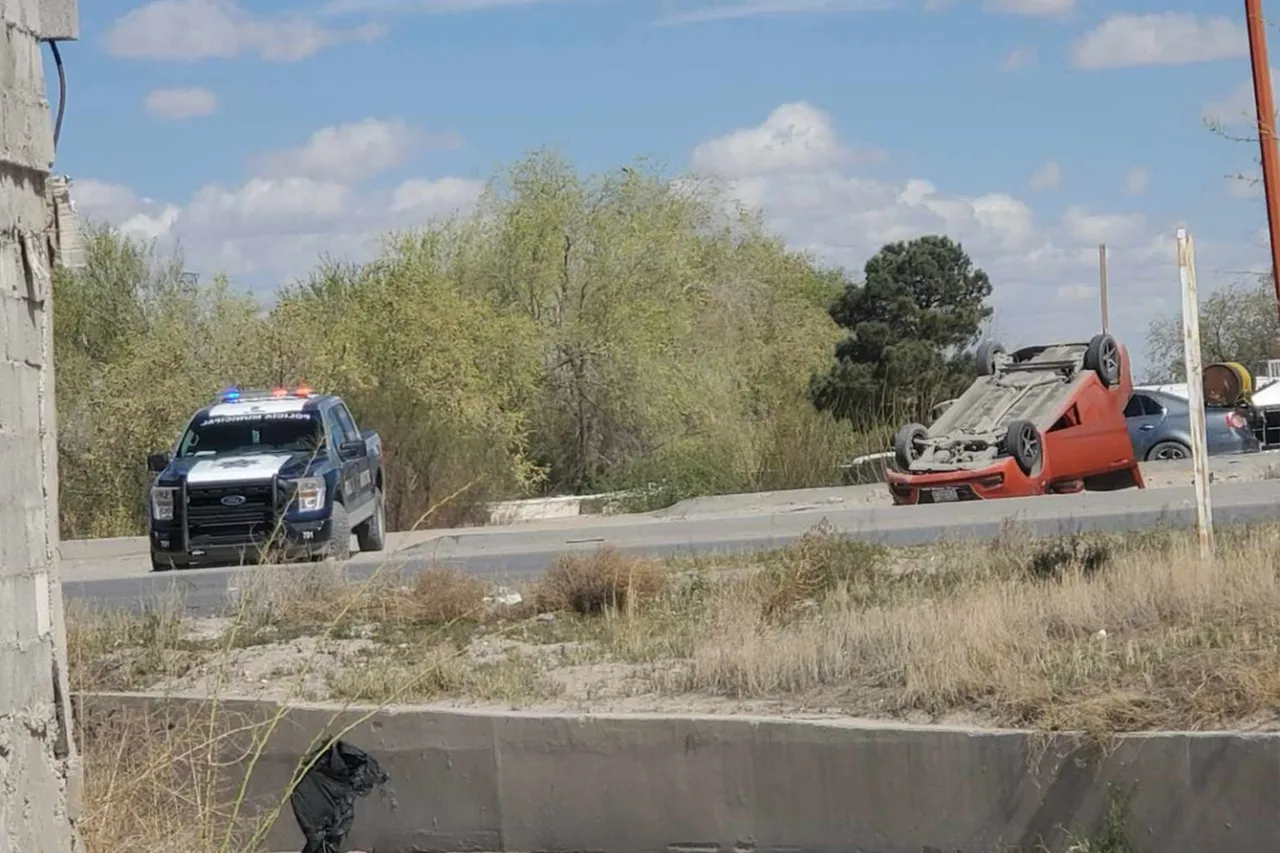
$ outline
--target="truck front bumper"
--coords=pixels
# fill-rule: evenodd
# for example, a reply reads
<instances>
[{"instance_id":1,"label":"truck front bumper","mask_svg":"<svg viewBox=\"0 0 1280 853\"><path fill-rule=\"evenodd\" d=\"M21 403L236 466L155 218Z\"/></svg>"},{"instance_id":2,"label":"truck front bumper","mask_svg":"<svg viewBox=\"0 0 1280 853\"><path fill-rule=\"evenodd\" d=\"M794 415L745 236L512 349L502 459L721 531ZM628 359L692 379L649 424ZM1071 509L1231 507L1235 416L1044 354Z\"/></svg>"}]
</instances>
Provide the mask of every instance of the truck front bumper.
<instances>
[{"instance_id":1,"label":"truck front bumper","mask_svg":"<svg viewBox=\"0 0 1280 853\"><path fill-rule=\"evenodd\" d=\"M234 536L187 536L184 549L184 531L181 527L165 526L153 521L149 537L151 554L154 562L179 568L220 565L269 564L324 556L331 537L331 520L325 518L302 521L283 521L268 535Z\"/></svg>"}]
</instances>

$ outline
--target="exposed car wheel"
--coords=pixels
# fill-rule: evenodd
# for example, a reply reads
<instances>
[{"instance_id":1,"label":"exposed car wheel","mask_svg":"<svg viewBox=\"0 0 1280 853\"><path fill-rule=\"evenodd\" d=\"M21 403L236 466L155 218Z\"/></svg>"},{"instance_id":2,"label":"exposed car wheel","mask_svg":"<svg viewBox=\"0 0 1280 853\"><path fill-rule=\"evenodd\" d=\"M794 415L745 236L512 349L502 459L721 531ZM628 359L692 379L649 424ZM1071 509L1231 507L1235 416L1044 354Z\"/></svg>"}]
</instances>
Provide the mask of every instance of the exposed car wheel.
<instances>
[{"instance_id":1,"label":"exposed car wheel","mask_svg":"<svg viewBox=\"0 0 1280 853\"><path fill-rule=\"evenodd\" d=\"M918 459L921 451L920 442L927 434L927 428L917 423L909 423L900 428L894 438L894 459L899 470L906 471L914 461Z\"/></svg>"},{"instance_id":2,"label":"exposed car wheel","mask_svg":"<svg viewBox=\"0 0 1280 853\"><path fill-rule=\"evenodd\" d=\"M1004 354L1005 350L1001 344L989 341L981 344L977 349L975 355L975 369L978 376L984 376L993 375L995 371L995 362L997 355Z\"/></svg>"},{"instance_id":3,"label":"exposed car wheel","mask_svg":"<svg viewBox=\"0 0 1280 853\"><path fill-rule=\"evenodd\" d=\"M1039 467L1043 459L1043 444L1039 432L1033 423L1027 420L1015 420L1009 424L1004 443L1004 450L1011 455L1024 474L1030 475Z\"/></svg>"},{"instance_id":4,"label":"exposed car wheel","mask_svg":"<svg viewBox=\"0 0 1280 853\"><path fill-rule=\"evenodd\" d=\"M330 538L325 547L324 558L342 561L349 559L351 555L350 541L352 532L350 521L346 508L342 503L335 501L332 509L330 521Z\"/></svg>"},{"instance_id":5,"label":"exposed car wheel","mask_svg":"<svg viewBox=\"0 0 1280 853\"><path fill-rule=\"evenodd\" d=\"M376 489L374 495L375 508L373 514L354 529L360 552L379 552L384 550L386 546L385 513L383 497L380 489Z\"/></svg>"},{"instance_id":6,"label":"exposed car wheel","mask_svg":"<svg viewBox=\"0 0 1280 853\"><path fill-rule=\"evenodd\" d=\"M1184 459L1190 458L1191 454L1190 448L1180 442L1171 440L1157 443L1148 452L1146 459L1150 461L1160 461Z\"/></svg>"},{"instance_id":7,"label":"exposed car wheel","mask_svg":"<svg viewBox=\"0 0 1280 853\"><path fill-rule=\"evenodd\" d=\"M151 556L151 566L153 572L164 572L171 571L174 567L172 562L167 558L158 557L153 553Z\"/></svg>"},{"instance_id":8,"label":"exposed car wheel","mask_svg":"<svg viewBox=\"0 0 1280 853\"><path fill-rule=\"evenodd\" d=\"M1121 371L1121 358L1119 346L1112 336L1106 333L1093 336L1086 351L1083 363L1084 369L1096 372L1103 384L1109 387L1119 384Z\"/></svg>"}]
</instances>

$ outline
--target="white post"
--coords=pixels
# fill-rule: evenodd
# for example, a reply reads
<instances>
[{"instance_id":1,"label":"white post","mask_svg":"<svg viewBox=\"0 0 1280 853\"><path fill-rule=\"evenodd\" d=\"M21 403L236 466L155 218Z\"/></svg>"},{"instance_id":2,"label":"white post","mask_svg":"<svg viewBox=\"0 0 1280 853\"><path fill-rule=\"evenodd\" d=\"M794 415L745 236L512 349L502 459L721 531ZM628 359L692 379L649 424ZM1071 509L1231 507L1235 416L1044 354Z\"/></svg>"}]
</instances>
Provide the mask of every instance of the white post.
<instances>
[{"instance_id":1,"label":"white post","mask_svg":"<svg viewBox=\"0 0 1280 853\"><path fill-rule=\"evenodd\" d=\"M1106 244L1099 244L1099 267L1100 289L1101 324L1103 333L1109 333L1109 303Z\"/></svg>"},{"instance_id":2,"label":"white post","mask_svg":"<svg viewBox=\"0 0 1280 853\"><path fill-rule=\"evenodd\" d=\"M1197 514L1197 530L1202 558L1209 559L1213 553L1212 507L1209 481L1201 358L1201 352L1194 250L1194 240L1183 227L1177 230L1177 251L1181 285L1184 350L1192 444L1191 451Z\"/></svg>"}]
</instances>

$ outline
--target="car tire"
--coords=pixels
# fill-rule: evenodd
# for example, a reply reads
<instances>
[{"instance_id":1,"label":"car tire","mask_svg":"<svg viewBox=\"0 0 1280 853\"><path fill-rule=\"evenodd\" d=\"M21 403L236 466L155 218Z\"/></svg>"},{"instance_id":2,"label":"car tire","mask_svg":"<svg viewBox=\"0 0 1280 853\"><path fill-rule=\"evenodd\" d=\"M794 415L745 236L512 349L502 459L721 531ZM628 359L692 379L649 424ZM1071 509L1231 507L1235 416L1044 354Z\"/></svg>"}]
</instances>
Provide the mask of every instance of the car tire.
<instances>
[{"instance_id":1,"label":"car tire","mask_svg":"<svg viewBox=\"0 0 1280 853\"><path fill-rule=\"evenodd\" d=\"M1191 457L1191 449L1179 441L1172 440L1160 441L1151 447L1146 456L1146 461L1170 461L1180 459L1187 459Z\"/></svg>"},{"instance_id":2,"label":"car tire","mask_svg":"<svg viewBox=\"0 0 1280 853\"><path fill-rule=\"evenodd\" d=\"M920 454L917 445L927 434L927 429L920 423L909 423L900 428L894 437L894 457L895 463L899 469L904 472L910 468L911 463L918 459Z\"/></svg>"},{"instance_id":3,"label":"car tire","mask_svg":"<svg viewBox=\"0 0 1280 853\"><path fill-rule=\"evenodd\" d=\"M1103 333L1095 336L1089 342L1083 362L1084 369L1095 372L1106 387L1113 387L1119 383L1121 372L1121 358L1119 346L1111 335Z\"/></svg>"},{"instance_id":4,"label":"car tire","mask_svg":"<svg viewBox=\"0 0 1280 853\"><path fill-rule=\"evenodd\" d=\"M980 344L975 353L975 370L978 376L988 376L995 374L995 362L997 355L1005 354L1005 348L997 342L990 341Z\"/></svg>"},{"instance_id":5,"label":"car tire","mask_svg":"<svg viewBox=\"0 0 1280 853\"><path fill-rule=\"evenodd\" d=\"M324 548L324 558L341 562L351 558L350 542L352 531L349 516L345 507L340 501L334 501L330 519L330 537Z\"/></svg>"},{"instance_id":6,"label":"car tire","mask_svg":"<svg viewBox=\"0 0 1280 853\"><path fill-rule=\"evenodd\" d=\"M1043 460L1043 441L1035 425L1030 420L1016 420L1009 423L1003 442L1004 451L1013 457L1020 470L1026 475L1030 475L1037 471Z\"/></svg>"},{"instance_id":7,"label":"car tire","mask_svg":"<svg viewBox=\"0 0 1280 853\"><path fill-rule=\"evenodd\" d=\"M386 546L386 532L384 500L380 489L375 489L374 496L374 510L369 519L356 526L355 531L360 552L382 552Z\"/></svg>"}]
</instances>

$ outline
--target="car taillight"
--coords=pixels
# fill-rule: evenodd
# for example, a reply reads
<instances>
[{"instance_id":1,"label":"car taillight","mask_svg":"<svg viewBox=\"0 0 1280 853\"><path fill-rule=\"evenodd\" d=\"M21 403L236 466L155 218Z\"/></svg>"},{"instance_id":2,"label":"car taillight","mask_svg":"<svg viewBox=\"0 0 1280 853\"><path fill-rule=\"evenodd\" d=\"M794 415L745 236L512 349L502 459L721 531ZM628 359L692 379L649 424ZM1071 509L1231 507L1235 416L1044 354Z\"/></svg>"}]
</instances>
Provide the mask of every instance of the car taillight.
<instances>
[{"instance_id":1,"label":"car taillight","mask_svg":"<svg viewBox=\"0 0 1280 853\"><path fill-rule=\"evenodd\" d=\"M1248 428L1248 421L1243 415L1236 411L1232 411L1226 415L1226 422L1228 427L1232 429L1242 430Z\"/></svg>"}]
</instances>

